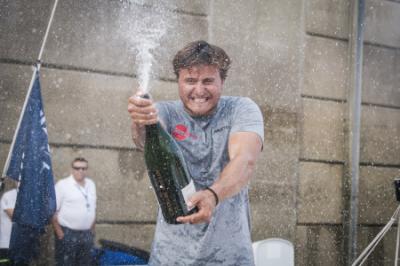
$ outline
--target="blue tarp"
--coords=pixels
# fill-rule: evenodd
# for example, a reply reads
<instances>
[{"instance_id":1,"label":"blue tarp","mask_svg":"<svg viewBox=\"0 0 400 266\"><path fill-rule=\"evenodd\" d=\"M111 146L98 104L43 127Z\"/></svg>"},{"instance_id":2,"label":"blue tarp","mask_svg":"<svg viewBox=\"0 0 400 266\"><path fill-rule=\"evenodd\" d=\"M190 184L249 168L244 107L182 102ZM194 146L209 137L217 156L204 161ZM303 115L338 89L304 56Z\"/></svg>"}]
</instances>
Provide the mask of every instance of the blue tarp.
<instances>
[{"instance_id":1,"label":"blue tarp","mask_svg":"<svg viewBox=\"0 0 400 266\"><path fill-rule=\"evenodd\" d=\"M126 245L119 243L107 240L102 239L99 241L102 246L101 248L95 249L94 248L93 255L95 257L96 265L147 265L149 257L149 253L148 252L135 247L126 246Z\"/></svg>"}]
</instances>

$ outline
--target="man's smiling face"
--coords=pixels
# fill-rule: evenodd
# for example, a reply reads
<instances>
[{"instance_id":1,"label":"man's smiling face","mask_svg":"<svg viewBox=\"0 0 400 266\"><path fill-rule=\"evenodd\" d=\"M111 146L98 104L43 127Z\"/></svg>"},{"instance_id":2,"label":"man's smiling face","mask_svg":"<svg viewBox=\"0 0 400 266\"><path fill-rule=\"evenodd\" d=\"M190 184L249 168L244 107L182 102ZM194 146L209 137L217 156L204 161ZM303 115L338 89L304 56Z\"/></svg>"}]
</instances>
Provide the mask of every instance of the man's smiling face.
<instances>
[{"instance_id":1,"label":"man's smiling face","mask_svg":"<svg viewBox=\"0 0 400 266\"><path fill-rule=\"evenodd\" d=\"M220 74L217 66L211 65L199 65L181 69L180 68L178 81L180 98L189 114L193 116L204 116L212 113L217 105L220 98L221 97L223 81L220 76Z\"/></svg>"}]
</instances>

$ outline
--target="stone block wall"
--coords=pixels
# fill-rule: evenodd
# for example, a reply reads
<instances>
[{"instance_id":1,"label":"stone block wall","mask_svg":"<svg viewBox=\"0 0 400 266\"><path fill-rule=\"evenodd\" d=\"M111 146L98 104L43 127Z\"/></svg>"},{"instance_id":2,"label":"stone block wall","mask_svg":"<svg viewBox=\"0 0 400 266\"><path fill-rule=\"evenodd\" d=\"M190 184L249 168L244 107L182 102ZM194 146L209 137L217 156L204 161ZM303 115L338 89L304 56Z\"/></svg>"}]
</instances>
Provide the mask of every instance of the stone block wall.
<instances>
[{"instance_id":1,"label":"stone block wall","mask_svg":"<svg viewBox=\"0 0 400 266\"><path fill-rule=\"evenodd\" d=\"M69 174L70 162L75 156L85 156L90 162L90 175L96 183L98 191L97 239L103 238L149 250L153 236L157 204L145 170L142 154L136 150L130 138L130 121L126 110L128 97L138 88L138 66L132 45L139 37L131 26L151 16L168 21L170 30L154 53L156 61L150 87L155 100L177 99L176 83L170 62L176 51L189 41L203 39L224 47L233 60L223 94L248 96L258 103L264 115L266 132L263 152L250 185L250 199L252 207L252 236L254 241L272 237L281 237L292 241L296 248L296 265L341 265L343 237L342 220L344 188L343 183L346 133L345 129L348 65L349 0L306 0L300 1L278 0L210 0L206 1L166 0L136 1L98 0L80 1L64 0L59 3L44 54L41 74L42 88L55 176L57 180ZM366 8L361 135L359 230L359 250L364 248L391 216L396 206L392 184L393 178L400 175L400 51L400 1L368 0ZM4 164L32 72L31 65L36 60L53 3L49 0L4 0L0 6L0 165ZM395 233L394 228L373 254L371 260L373 265L388 265L393 262ZM47 234L47 242L51 243L51 235ZM47 253L53 252L49 243Z\"/></svg>"},{"instance_id":2,"label":"stone block wall","mask_svg":"<svg viewBox=\"0 0 400 266\"><path fill-rule=\"evenodd\" d=\"M303 129L301 133L298 208L298 224L297 245L300 265L341 265L343 257L341 247L343 243L342 213L343 209L343 179L344 163L347 157L344 147L346 135L344 122L347 118L346 107L348 68L348 38L350 1L344 0L332 1L313 0L305 2L305 46L303 83L301 83L303 108ZM400 33L399 28L394 26L399 24L400 4L392 1L366 1L364 52L363 56L361 139L359 199L359 217L358 246L360 253L391 217L397 205L394 195L392 180L400 175L399 153L400 121L399 57ZM392 229L368 260L371 265L390 265L394 259L395 231Z\"/></svg>"}]
</instances>

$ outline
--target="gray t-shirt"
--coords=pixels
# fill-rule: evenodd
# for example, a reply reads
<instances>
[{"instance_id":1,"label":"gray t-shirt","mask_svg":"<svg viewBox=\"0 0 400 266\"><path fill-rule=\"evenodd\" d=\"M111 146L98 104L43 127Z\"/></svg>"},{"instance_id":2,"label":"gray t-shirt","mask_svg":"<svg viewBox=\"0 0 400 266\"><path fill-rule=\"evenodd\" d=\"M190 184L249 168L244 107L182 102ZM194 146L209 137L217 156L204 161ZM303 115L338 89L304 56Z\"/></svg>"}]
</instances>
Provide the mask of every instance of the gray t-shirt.
<instances>
[{"instance_id":1,"label":"gray t-shirt","mask_svg":"<svg viewBox=\"0 0 400 266\"><path fill-rule=\"evenodd\" d=\"M241 266L254 265L250 233L250 219L249 210L248 187L246 186L236 195L223 201L215 209L210 223L197 224L193 225L189 224L172 225L165 222L160 210L158 216L156 230L151 252L149 265L180 265L185 266L196 265L236 265ZM194 181L197 191L213 184L229 161L228 150L228 142L230 134L237 132L256 132L264 141L264 131L262 115L257 105L248 98L222 96L219 102L216 111L211 115L203 117L191 117L185 110L181 101L161 102L157 104L160 118L169 133L174 137L182 151L190 174Z\"/></svg>"}]
</instances>

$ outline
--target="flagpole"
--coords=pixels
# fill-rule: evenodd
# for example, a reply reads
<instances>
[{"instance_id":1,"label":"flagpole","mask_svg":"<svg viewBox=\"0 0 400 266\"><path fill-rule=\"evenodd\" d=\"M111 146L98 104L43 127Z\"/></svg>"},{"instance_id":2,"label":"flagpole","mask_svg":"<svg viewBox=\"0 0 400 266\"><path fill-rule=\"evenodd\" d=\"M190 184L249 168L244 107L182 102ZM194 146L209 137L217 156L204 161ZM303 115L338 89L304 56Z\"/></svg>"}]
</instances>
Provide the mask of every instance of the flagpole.
<instances>
[{"instance_id":1,"label":"flagpole","mask_svg":"<svg viewBox=\"0 0 400 266\"><path fill-rule=\"evenodd\" d=\"M38 70L40 70L41 63L41 59L47 39L50 29L54 16L56 8L58 4L58 0L55 0L55 1L47 27L44 38L43 39L42 45L40 50L39 55L37 60Z\"/></svg>"},{"instance_id":2,"label":"flagpole","mask_svg":"<svg viewBox=\"0 0 400 266\"><path fill-rule=\"evenodd\" d=\"M23 115L25 111L32 89L36 76L37 72L40 70L41 64L41 59L48 36L55 12L58 2L58 0L55 0L48 24L46 30L42 43L40 51L36 62L35 67L25 99L22 110L21 111L19 119L13 138L9 151L3 170L2 176L1 177L0 184L1 184L6 176L6 173L10 163L12 151L13 151L18 132L23 118Z\"/></svg>"}]
</instances>

